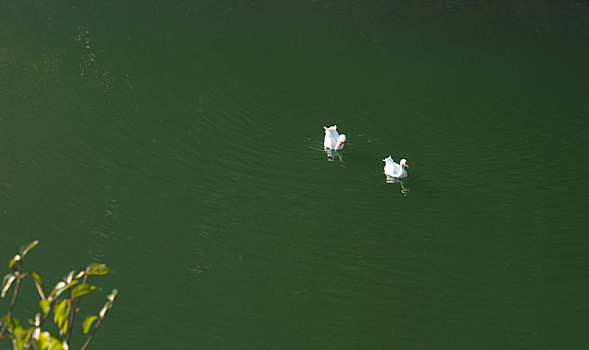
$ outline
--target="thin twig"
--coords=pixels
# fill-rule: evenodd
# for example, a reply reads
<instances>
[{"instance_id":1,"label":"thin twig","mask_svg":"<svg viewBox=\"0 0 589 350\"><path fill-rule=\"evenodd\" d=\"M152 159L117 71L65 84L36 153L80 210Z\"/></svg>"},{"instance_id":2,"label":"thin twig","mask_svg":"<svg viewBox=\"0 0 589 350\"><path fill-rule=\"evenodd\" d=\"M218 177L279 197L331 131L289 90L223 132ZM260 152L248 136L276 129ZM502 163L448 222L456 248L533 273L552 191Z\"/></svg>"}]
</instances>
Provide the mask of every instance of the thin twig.
<instances>
[{"instance_id":1,"label":"thin twig","mask_svg":"<svg viewBox=\"0 0 589 350\"><path fill-rule=\"evenodd\" d=\"M51 312L54 305L57 299L56 297L55 299L51 301L48 307L47 312L48 313L45 313L43 317L40 321L39 325L37 328L41 329ZM30 349L32 345L34 340L32 336L29 340L29 341L25 346L24 348L26 349Z\"/></svg>"},{"instance_id":2,"label":"thin twig","mask_svg":"<svg viewBox=\"0 0 589 350\"><path fill-rule=\"evenodd\" d=\"M70 298L70 302L72 309L70 316L70 319L67 332L66 335L66 342L69 343L71 337L74 320L75 316L80 304L81 298L76 299L75 305L72 304L74 304L73 299ZM84 274L84 276L82 284L85 284L87 280L88 276L87 274ZM71 293L70 291L70 295L71 297Z\"/></svg>"},{"instance_id":3,"label":"thin twig","mask_svg":"<svg viewBox=\"0 0 589 350\"><path fill-rule=\"evenodd\" d=\"M109 308L108 306L101 317L99 313L99 318L95 326L92 331L92 332L88 337L83 345L80 349L81 350L86 350L97 330L99 328L111 307L114 305L114 298L113 300L112 298L111 303Z\"/></svg>"},{"instance_id":4,"label":"thin twig","mask_svg":"<svg viewBox=\"0 0 589 350\"><path fill-rule=\"evenodd\" d=\"M99 318L99 319L92 332L87 339L83 345L80 349L81 350L86 350L86 349L91 341L97 330L101 324L104 318Z\"/></svg>"},{"instance_id":5,"label":"thin twig","mask_svg":"<svg viewBox=\"0 0 589 350\"><path fill-rule=\"evenodd\" d=\"M7 318L11 318L12 314L16 301L19 289L20 283L23 277L21 274L22 268L22 258L19 262L19 265L17 271L15 271L16 280L14 289L11 301L11 303L7 316ZM4 333L8 325L8 323L3 321L3 325L1 330L0 331L0 340L4 338Z\"/></svg>"}]
</instances>

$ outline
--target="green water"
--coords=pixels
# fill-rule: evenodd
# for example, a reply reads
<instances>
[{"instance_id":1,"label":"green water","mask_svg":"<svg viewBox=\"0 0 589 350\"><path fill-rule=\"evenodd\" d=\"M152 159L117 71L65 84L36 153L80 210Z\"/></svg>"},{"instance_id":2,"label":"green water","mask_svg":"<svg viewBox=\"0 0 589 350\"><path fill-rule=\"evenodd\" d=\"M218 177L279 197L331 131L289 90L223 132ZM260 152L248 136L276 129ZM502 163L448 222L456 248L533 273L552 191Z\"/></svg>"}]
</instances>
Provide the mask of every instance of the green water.
<instances>
[{"instance_id":1,"label":"green water","mask_svg":"<svg viewBox=\"0 0 589 350\"><path fill-rule=\"evenodd\" d=\"M82 306L99 308L105 293L116 286L120 294L91 349L281 349L285 348L430 349L580 349L589 347L589 264L586 210L589 136L589 5L584 1L127 1L2 1L0 5L0 261L8 261L20 245L33 239L42 241L26 262L52 285L68 271L94 261L107 263L115 272L98 282L105 290ZM323 150L323 127L334 124L348 136L346 148L331 160ZM382 158L408 159L410 176L401 183L385 182ZM37 310L32 296L23 296L20 316L25 318ZM75 349L83 337L75 335Z\"/></svg>"}]
</instances>

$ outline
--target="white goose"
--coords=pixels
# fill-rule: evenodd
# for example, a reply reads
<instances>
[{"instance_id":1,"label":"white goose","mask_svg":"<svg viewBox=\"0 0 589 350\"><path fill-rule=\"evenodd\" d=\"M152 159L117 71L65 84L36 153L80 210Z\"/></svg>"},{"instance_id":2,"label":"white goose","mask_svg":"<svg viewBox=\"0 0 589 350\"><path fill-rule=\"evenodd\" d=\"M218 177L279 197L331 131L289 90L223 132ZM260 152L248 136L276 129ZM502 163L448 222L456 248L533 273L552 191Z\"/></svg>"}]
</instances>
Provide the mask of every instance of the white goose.
<instances>
[{"instance_id":1,"label":"white goose","mask_svg":"<svg viewBox=\"0 0 589 350\"><path fill-rule=\"evenodd\" d=\"M337 150L341 150L344 148L344 144L346 141L346 137L344 133L340 135L337 131L337 125L333 125L328 128L324 126L325 131L324 146L325 149Z\"/></svg>"},{"instance_id":2,"label":"white goose","mask_svg":"<svg viewBox=\"0 0 589 350\"><path fill-rule=\"evenodd\" d=\"M408 176L407 171L404 169L409 167L408 163L407 163L406 159L402 159L399 164L394 162L391 156L390 156L382 160L385 162L384 173L388 176L395 178L404 178Z\"/></svg>"}]
</instances>

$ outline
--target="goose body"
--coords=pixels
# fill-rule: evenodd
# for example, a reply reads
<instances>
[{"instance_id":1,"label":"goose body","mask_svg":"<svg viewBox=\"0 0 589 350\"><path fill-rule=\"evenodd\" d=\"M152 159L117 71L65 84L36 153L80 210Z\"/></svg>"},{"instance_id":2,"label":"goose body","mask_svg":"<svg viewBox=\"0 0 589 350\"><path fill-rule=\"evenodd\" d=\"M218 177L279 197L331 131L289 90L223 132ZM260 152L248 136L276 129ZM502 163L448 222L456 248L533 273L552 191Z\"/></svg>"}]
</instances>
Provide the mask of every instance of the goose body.
<instances>
[{"instance_id":1,"label":"goose body","mask_svg":"<svg viewBox=\"0 0 589 350\"><path fill-rule=\"evenodd\" d=\"M384 173L388 176L399 179L404 178L408 176L407 171L404 169L410 167L405 159L402 159L399 164L395 163L391 156L390 156L382 160L385 162Z\"/></svg>"},{"instance_id":2,"label":"goose body","mask_svg":"<svg viewBox=\"0 0 589 350\"><path fill-rule=\"evenodd\" d=\"M346 141L346 137L344 133L340 135L337 131L337 125L332 125L334 126L326 127L324 126L325 133L324 144L325 149L337 150L341 150L344 148L344 144Z\"/></svg>"}]
</instances>

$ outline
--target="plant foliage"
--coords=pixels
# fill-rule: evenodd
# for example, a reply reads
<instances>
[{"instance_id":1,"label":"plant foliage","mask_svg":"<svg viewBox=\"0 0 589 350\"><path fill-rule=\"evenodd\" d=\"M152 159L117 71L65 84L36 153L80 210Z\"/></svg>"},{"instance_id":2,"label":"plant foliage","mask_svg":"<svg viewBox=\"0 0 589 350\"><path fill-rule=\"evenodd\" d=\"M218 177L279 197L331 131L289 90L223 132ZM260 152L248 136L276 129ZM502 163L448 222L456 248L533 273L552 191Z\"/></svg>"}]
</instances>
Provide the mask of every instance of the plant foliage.
<instances>
[{"instance_id":1,"label":"plant foliage","mask_svg":"<svg viewBox=\"0 0 589 350\"><path fill-rule=\"evenodd\" d=\"M77 273L72 270L61 280L57 282L52 290L47 294L41 276L33 271L23 272L24 257L40 242L36 240L21 248L18 253L9 261L8 266L11 271L3 277L0 289L0 297L4 298L12 290L10 305L7 314L0 317L0 341L4 339L10 339L14 350L34 349L39 350L51 349L56 350L66 350L70 348L70 339L76 315L79 310L80 299L99 290L97 286L87 283L88 276L103 275L110 273L110 268L103 264L92 263ZM22 326L20 321L13 316L13 311L20 289L21 281L28 276L33 280L38 295L40 312L36 313L33 320L29 321L30 325ZM82 324L82 332L88 337L80 349L85 350L89 345L97 330L102 323L106 315L113 305L118 292L114 289L107 297L107 301L97 315L91 315L86 317ZM45 322L52 313L52 319L58 331L58 335L48 331Z\"/></svg>"}]
</instances>

